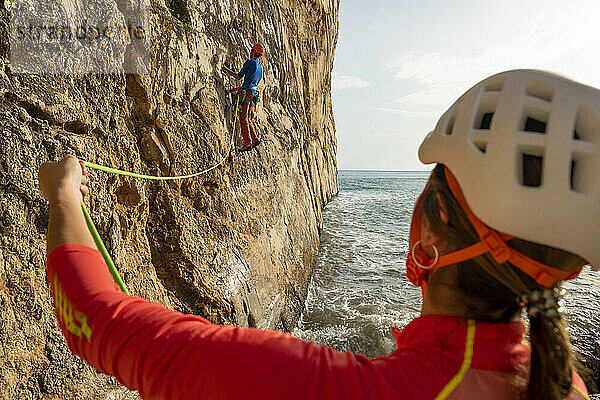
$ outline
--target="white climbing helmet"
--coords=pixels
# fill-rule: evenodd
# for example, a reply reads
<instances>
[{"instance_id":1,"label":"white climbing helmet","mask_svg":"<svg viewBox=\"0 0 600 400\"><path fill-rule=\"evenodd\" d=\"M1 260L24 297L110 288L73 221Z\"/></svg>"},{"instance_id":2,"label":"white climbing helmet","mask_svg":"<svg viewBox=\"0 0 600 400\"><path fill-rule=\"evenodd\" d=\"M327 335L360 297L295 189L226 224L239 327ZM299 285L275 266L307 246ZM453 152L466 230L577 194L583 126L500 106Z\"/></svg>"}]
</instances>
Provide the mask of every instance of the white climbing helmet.
<instances>
[{"instance_id":1,"label":"white climbing helmet","mask_svg":"<svg viewBox=\"0 0 600 400\"><path fill-rule=\"evenodd\" d=\"M489 77L476 85L459 98L439 120L434 131L428 134L419 149L419 158L424 163L443 163L450 169L459 183L466 199L474 214L493 229L530 241L565 250L578 255L593 265L600 266L600 90L551 73L533 70L513 70ZM539 177L523 177L523 163L527 158L541 165Z\"/></svg>"}]
</instances>

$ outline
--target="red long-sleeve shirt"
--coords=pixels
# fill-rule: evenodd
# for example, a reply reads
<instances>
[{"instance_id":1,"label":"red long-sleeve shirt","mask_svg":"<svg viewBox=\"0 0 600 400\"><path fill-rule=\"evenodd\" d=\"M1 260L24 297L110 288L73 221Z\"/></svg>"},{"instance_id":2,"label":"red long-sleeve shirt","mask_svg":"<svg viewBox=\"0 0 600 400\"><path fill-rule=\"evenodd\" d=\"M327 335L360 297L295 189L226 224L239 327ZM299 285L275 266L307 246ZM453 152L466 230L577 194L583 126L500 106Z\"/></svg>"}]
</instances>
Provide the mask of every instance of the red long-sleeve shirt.
<instances>
[{"instance_id":1,"label":"red long-sleeve shirt","mask_svg":"<svg viewBox=\"0 0 600 400\"><path fill-rule=\"evenodd\" d=\"M183 314L169 310L160 304L124 294L113 281L99 252L83 245L67 244L53 250L47 260L48 279L52 287L58 321L70 349L98 370L114 376L129 389L138 390L143 399L221 399L400 399L466 398L519 398L525 387L518 383L519 367L529 363L529 351L522 341L524 328L522 323L501 324L469 323L463 319L440 316L424 316L413 321L402 331L394 331L399 348L388 356L372 359L356 354L339 352L327 347L304 341L285 333L228 326L217 326L198 316ZM570 399L585 398L587 392L579 376L574 374L575 379ZM472 348L472 357L467 355Z\"/></svg>"}]
</instances>

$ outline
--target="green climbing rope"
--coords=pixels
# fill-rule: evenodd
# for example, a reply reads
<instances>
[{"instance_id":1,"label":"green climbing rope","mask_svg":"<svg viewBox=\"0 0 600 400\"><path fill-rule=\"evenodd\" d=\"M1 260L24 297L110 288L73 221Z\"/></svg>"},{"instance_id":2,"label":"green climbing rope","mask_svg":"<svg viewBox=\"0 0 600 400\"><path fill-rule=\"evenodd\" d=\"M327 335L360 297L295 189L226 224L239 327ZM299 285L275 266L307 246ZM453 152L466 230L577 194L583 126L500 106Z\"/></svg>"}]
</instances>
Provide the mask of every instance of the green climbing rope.
<instances>
[{"instance_id":1,"label":"green climbing rope","mask_svg":"<svg viewBox=\"0 0 600 400\"><path fill-rule=\"evenodd\" d=\"M85 161L84 162L86 167L110 173L133 177L136 178L151 180L172 180L185 179L194 177L205 174L220 166L226 159L230 152L234 142L237 113L239 103L236 99L236 105L234 113L234 122L229 149L220 161L212 167L193 174L177 176L168 176L164 177L160 176L147 175L134 173L100 165Z\"/></svg>"},{"instance_id":2,"label":"green climbing rope","mask_svg":"<svg viewBox=\"0 0 600 400\"><path fill-rule=\"evenodd\" d=\"M82 208L86 221L89 230L93 237L96 244L104 259L115 282L119 285L121 289L124 293L129 294L128 290L125 284L121 278L96 228L94 224L84 203L82 201Z\"/></svg>"},{"instance_id":3,"label":"green climbing rope","mask_svg":"<svg viewBox=\"0 0 600 400\"><path fill-rule=\"evenodd\" d=\"M188 175L163 177L157 176L139 174L112 168L88 162L83 162L87 167L106 172L143 179L154 180L170 180L183 179L195 177L209 172L221 165L226 159L230 153L233 146L234 141L238 106L239 102L236 97L236 105L234 113L232 134L229 149L220 161L212 167L196 173ZM88 228L93 237L95 242L105 261L114 280L119 286L124 293L129 294L127 287L120 276L94 224L84 203L82 201L82 208Z\"/></svg>"}]
</instances>

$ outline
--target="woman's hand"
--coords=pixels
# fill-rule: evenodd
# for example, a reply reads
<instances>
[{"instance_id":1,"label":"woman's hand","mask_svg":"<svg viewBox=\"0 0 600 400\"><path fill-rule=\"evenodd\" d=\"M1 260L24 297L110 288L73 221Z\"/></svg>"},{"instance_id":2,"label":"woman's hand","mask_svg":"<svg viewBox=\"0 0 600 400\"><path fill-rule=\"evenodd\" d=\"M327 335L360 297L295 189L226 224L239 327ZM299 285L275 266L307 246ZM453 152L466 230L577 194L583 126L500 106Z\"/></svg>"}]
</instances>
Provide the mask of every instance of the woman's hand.
<instances>
[{"instance_id":1,"label":"woman's hand","mask_svg":"<svg viewBox=\"0 0 600 400\"><path fill-rule=\"evenodd\" d=\"M95 243L88 229L81 206L83 198L89 193L87 173L84 163L73 156L67 155L59 162L48 162L39 167L39 185L45 197L50 202L50 213L47 237L47 252L49 253L58 246L71 243L84 245L96 249Z\"/></svg>"},{"instance_id":2,"label":"woman's hand","mask_svg":"<svg viewBox=\"0 0 600 400\"><path fill-rule=\"evenodd\" d=\"M51 205L73 202L81 203L83 199L89 192L88 184L87 170L83 162L71 155L67 155L59 162L48 162L41 165L39 169L39 185L45 197Z\"/></svg>"}]
</instances>

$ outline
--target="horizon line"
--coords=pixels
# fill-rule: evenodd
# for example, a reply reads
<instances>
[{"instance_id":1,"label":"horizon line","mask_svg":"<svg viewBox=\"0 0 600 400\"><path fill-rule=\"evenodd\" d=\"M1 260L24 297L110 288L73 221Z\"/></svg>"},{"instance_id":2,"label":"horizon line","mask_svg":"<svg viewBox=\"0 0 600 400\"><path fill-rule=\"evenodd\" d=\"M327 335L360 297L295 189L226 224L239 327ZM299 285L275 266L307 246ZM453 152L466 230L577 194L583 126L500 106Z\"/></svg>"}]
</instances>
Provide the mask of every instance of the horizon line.
<instances>
[{"instance_id":1,"label":"horizon line","mask_svg":"<svg viewBox=\"0 0 600 400\"><path fill-rule=\"evenodd\" d=\"M413 170L393 169L382 169L362 168L339 168L338 171L369 171L390 172L431 172L431 170Z\"/></svg>"}]
</instances>

